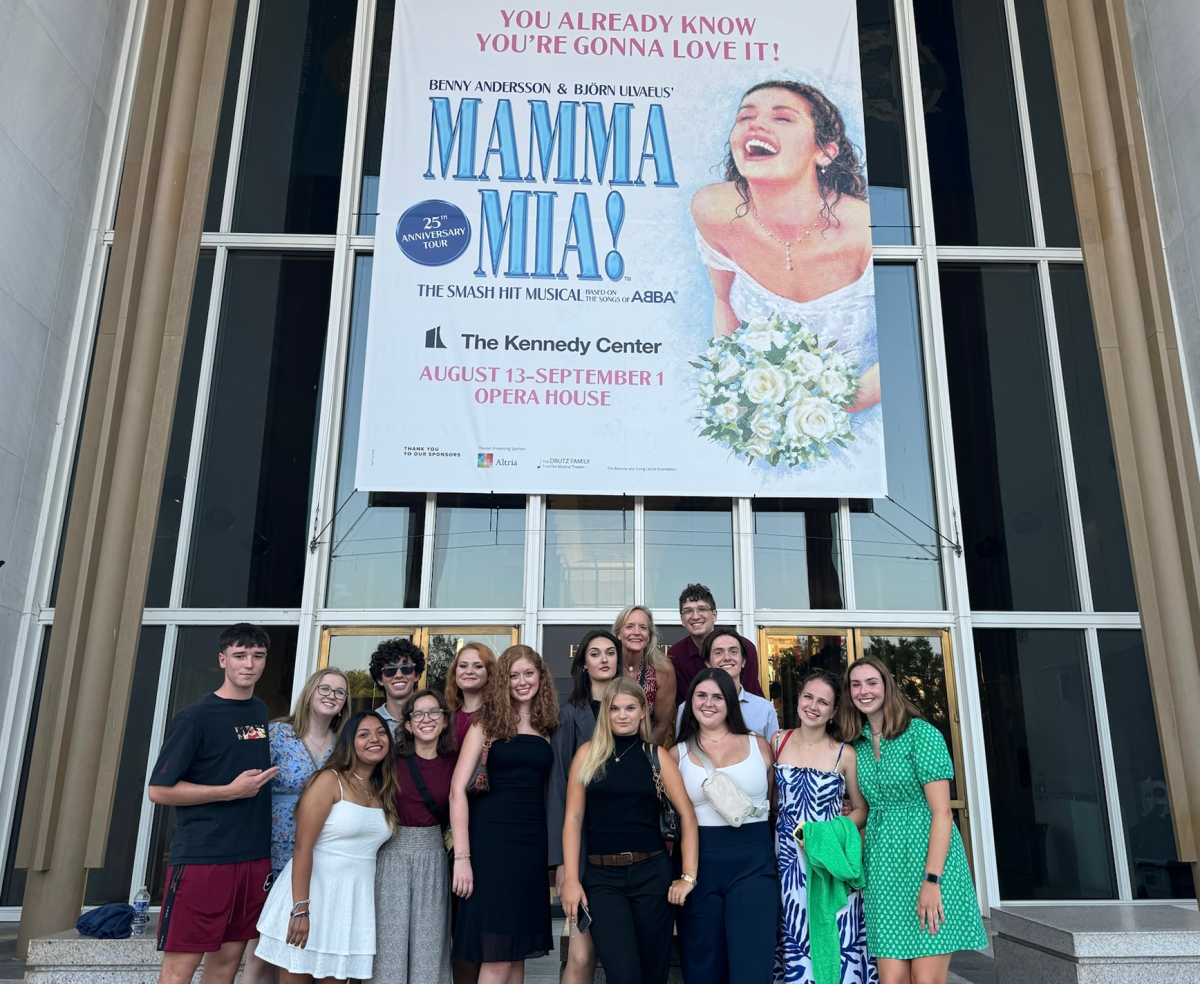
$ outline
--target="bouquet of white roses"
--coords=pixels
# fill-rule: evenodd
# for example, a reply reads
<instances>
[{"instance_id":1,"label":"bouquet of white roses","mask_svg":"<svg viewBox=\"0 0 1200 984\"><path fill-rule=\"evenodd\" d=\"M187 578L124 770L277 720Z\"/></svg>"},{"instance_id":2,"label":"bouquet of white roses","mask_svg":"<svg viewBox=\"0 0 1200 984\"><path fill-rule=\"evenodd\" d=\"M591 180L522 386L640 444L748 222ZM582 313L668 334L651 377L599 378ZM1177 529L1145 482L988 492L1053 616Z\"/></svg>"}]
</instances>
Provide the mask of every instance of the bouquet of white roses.
<instances>
[{"instance_id":1,"label":"bouquet of white roses","mask_svg":"<svg viewBox=\"0 0 1200 984\"><path fill-rule=\"evenodd\" d=\"M819 346L816 336L799 323L774 315L745 322L732 335L716 337L694 365L700 372L699 382L701 435L729 447L734 454L750 462L759 458L771 465L807 466L830 457L835 446L844 448L853 439L847 409L856 398L860 375L858 367L832 348Z\"/></svg>"}]
</instances>

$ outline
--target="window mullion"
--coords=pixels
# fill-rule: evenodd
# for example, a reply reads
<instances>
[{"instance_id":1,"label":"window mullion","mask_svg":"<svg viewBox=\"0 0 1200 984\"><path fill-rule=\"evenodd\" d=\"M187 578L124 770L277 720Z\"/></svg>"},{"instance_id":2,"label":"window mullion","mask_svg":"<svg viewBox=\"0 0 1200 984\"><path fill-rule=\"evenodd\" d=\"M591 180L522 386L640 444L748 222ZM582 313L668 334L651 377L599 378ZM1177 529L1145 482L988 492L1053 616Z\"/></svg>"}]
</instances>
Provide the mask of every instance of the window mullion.
<instances>
[{"instance_id":1,"label":"window mullion","mask_svg":"<svg viewBox=\"0 0 1200 984\"><path fill-rule=\"evenodd\" d=\"M434 568L436 519L437 507L437 493L427 493L424 523L424 533L422 541L421 583L419 599L419 607L424 610L432 607L432 599Z\"/></svg>"},{"instance_id":2,"label":"window mullion","mask_svg":"<svg viewBox=\"0 0 1200 984\"><path fill-rule=\"evenodd\" d=\"M1026 177L1035 246L1045 247L1045 236L1032 138L1016 14L1014 0L1004 0L1004 9L1009 38L1009 48L1019 131Z\"/></svg>"},{"instance_id":3,"label":"window mullion","mask_svg":"<svg viewBox=\"0 0 1200 984\"><path fill-rule=\"evenodd\" d=\"M253 54L261 5L261 0L249 0L243 49L229 150L219 231L228 232L232 227L232 217L237 181L239 176L241 151L246 118L253 64Z\"/></svg>"},{"instance_id":4,"label":"window mullion","mask_svg":"<svg viewBox=\"0 0 1200 984\"><path fill-rule=\"evenodd\" d=\"M843 608L847 610L856 609L855 587L853 573L851 518L848 498L838 499L838 546L841 571L841 584Z\"/></svg>"},{"instance_id":5,"label":"window mullion","mask_svg":"<svg viewBox=\"0 0 1200 984\"><path fill-rule=\"evenodd\" d=\"M539 648L541 644L538 635L538 614L543 598L546 513L546 496L537 494L527 496L524 565L524 606L525 616L521 639L524 644Z\"/></svg>"},{"instance_id":6,"label":"window mullion","mask_svg":"<svg viewBox=\"0 0 1200 984\"><path fill-rule=\"evenodd\" d=\"M645 496L635 496L634 504L634 604L645 605L645 585L646 581L645 568ZM622 498L622 514L626 512L625 506L626 498Z\"/></svg>"}]
</instances>

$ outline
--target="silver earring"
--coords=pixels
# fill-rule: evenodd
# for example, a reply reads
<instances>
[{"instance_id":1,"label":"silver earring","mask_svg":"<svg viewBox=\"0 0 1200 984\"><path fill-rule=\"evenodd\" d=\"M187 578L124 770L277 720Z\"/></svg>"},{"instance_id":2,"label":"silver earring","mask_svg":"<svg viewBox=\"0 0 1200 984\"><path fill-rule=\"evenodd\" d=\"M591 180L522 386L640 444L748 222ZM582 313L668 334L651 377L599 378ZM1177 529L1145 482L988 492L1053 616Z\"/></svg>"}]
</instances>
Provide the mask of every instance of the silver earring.
<instances>
[{"instance_id":1,"label":"silver earring","mask_svg":"<svg viewBox=\"0 0 1200 984\"><path fill-rule=\"evenodd\" d=\"M827 171L827 167L825 166L821 166L819 167L819 171L823 176Z\"/></svg>"}]
</instances>

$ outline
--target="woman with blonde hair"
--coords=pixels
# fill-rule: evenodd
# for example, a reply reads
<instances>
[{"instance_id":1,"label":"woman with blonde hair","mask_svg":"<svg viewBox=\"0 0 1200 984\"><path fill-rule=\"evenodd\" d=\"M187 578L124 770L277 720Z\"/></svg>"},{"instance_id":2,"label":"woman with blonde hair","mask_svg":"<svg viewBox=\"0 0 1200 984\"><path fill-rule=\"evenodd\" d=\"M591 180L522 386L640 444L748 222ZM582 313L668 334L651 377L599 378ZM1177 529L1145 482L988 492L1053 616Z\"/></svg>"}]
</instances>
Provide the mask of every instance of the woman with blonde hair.
<instances>
[{"instance_id":1,"label":"woman with blonde hair","mask_svg":"<svg viewBox=\"0 0 1200 984\"><path fill-rule=\"evenodd\" d=\"M271 764L280 768L270 787L272 820L271 865L273 876L278 877L293 855L296 832L295 808L306 785L312 777L328 760L339 730L349 711L349 685L344 672L335 667L326 667L313 672L305 683L290 715L269 723L268 730ZM267 984L275 979L275 969L257 956L253 940L248 946L243 978L246 984Z\"/></svg>"},{"instance_id":2,"label":"woman with blonde hair","mask_svg":"<svg viewBox=\"0 0 1200 984\"><path fill-rule=\"evenodd\" d=\"M460 748L473 717L481 705L486 687L496 665L495 652L485 643L471 641L464 644L456 656L445 682L444 690L453 725L452 733L456 744Z\"/></svg>"},{"instance_id":3,"label":"woman with blonde hair","mask_svg":"<svg viewBox=\"0 0 1200 984\"><path fill-rule=\"evenodd\" d=\"M886 664L869 654L852 663L845 672L839 724L844 739L855 744L859 787L869 807L863 849L866 884L863 895L868 953L876 959L880 984L945 984L953 951L986 947L987 941L963 845L950 808L950 782L955 772L944 738L902 693Z\"/></svg>"},{"instance_id":4,"label":"woman with blonde hair","mask_svg":"<svg viewBox=\"0 0 1200 984\"><path fill-rule=\"evenodd\" d=\"M670 735L675 713L676 679L673 665L659 650L657 633L651 612L645 606L635 605L626 608L615 619L612 630L622 645L622 675L635 680L644 689L651 712L651 729L656 743L663 746Z\"/></svg>"},{"instance_id":5,"label":"woman with blonde hair","mask_svg":"<svg viewBox=\"0 0 1200 984\"><path fill-rule=\"evenodd\" d=\"M605 689L592 738L578 749L571 766L563 831L565 877L561 897L574 937L581 915L595 920L594 943L608 979L633 984L665 984L668 975L674 914L670 906L681 906L696 883L698 855L697 820L675 761L653 744L649 726L649 708L645 693L635 680L617 677ZM660 833L660 785L680 816L682 876L672 881L671 862ZM586 869L580 870L580 843L587 833Z\"/></svg>"},{"instance_id":6,"label":"woman with blonde hair","mask_svg":"<svg viewBox=\"0 0 1200 984\"><path fill-rule=\"evenodd\" d=\"M463 899L458 908L452 954L454 962L480 963L479 984L518 984L523 980L525 959L547 954L554 948L546 875L548 848L544 793L554 757L548 740L560 720L553 679L538 653L526 645L509 646L500 657L481 703L464 740L450 790L450 810L454 844L452 891ZM486 792L478 781L481 767L486 769Z\"/></svg>"}]
</instances>

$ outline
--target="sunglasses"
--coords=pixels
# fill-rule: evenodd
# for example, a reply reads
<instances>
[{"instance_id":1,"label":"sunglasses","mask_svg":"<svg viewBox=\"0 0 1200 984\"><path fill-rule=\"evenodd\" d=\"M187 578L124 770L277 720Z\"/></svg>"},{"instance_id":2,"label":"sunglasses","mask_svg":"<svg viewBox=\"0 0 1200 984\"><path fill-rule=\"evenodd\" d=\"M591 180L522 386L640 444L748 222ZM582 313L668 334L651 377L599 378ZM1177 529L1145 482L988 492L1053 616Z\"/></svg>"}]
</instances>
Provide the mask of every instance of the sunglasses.
<instances>
[{"instance_id":1,"label":"sunglasses","mask_svg":"<svg viewBox=\"0 0 1200 984\"><path fill-rule=\"evenodd\" d=\"M394 677L398 671L403 675L410 675L416 672L416 665L412 663L402 663L404 664L386 666L381 669L381 673L383 677L390 678Z\"/></svg>"}]
</instances>

